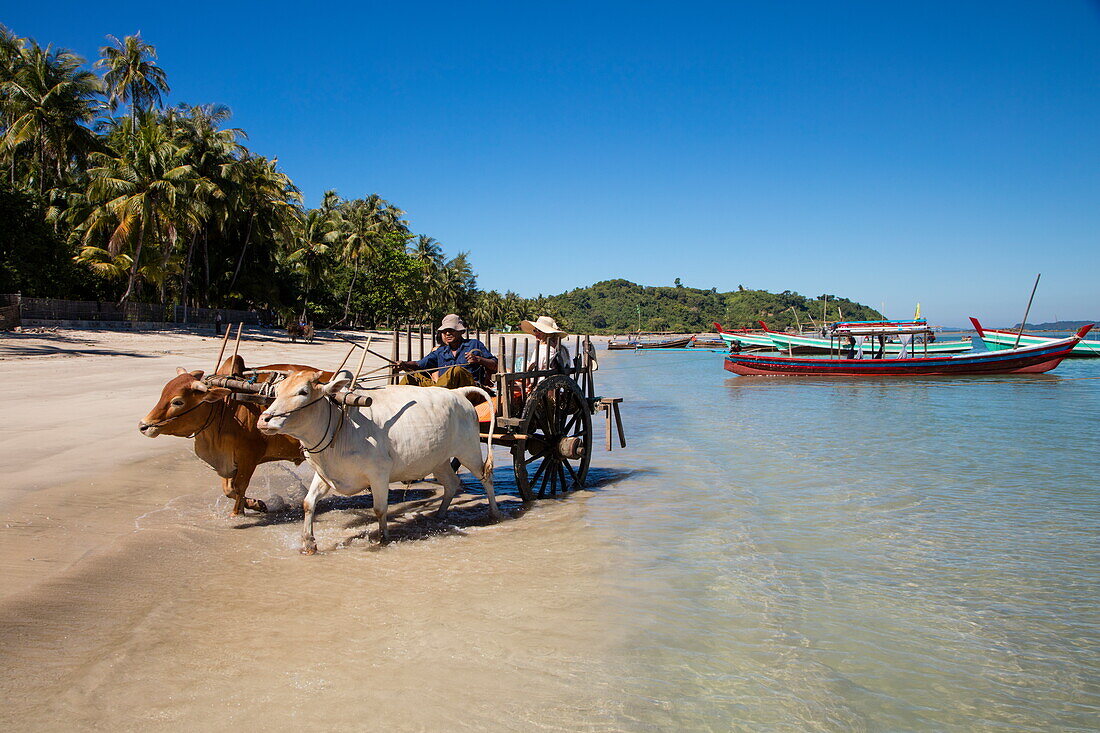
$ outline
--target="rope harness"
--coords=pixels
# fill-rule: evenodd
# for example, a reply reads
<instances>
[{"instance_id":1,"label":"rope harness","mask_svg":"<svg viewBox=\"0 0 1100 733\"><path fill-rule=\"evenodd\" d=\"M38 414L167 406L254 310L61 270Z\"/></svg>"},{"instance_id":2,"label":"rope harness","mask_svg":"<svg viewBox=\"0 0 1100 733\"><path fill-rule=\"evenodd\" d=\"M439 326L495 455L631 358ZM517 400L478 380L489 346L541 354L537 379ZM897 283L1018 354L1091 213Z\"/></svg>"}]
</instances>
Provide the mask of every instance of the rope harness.
<instances>
[{"instance_id":1,"label":"rope harness","mask_svg":"<svg viewBox=\"0 0 1100 733\"><path fill-rule=\"evenodd\" d=\"M276 417L284 417L302 410L326 399L330 407L335 407L339 414L339 418L336 428L329 437L329 432L332 425L332 409L326 410L326 427L323 436L316 444L309 448L303 447L303 452L314 454L322 452L332 445L343 426L346 416L346 407L340 407L335 404L328 395L322 394L321 396L298 407L282 412L269 414L268 419ZM320 447L323 442L324 446Z\"/></svg>"},{"instance_id":2,"label":"rope harness","mask_svg":"<svg viewBox=\"0 0 1100 733\"><path fill-rule=\"evenodd\" d=\"M207 417L201 427L189 435L183 436L189 439L193 438L207 429L213 422L215 411L213 408L219 403L215 402L209 402L202 400L197 404L189 408L178 414L153 423L145 423L143 427L154 427L158 428L175 420L180 418L204 405L208 405L211 408Z\"/></svg>"}]
</instances>

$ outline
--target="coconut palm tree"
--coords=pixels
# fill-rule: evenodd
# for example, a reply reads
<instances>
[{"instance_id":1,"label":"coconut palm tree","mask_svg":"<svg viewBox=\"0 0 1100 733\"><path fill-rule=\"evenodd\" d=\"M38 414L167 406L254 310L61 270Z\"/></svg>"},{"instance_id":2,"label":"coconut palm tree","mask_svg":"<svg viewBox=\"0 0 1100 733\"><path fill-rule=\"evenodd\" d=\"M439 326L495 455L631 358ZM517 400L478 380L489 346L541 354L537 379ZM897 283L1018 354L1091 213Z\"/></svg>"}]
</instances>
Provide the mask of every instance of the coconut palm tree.
<instances>
[{"instance_id":1,"label":"coconut palm tree","mask_svg":"<svg viewBox=\"0 0 1100 733\"><path fill-rule=\"evenodd\" d=\"M134 135L113 135L113 151L92 153L87 194L88 216L78 227L84 247L77 259L89 263L103 262L106 258L102 250L113 259L124 253L130 258L128 284L118 303L123 303L132 295L140 272L145 273L142 279L156 281L161 277L151 269L154 262L168 263L162 249L174 247L179 231L195 225L193 210L183 204L191 188L192 168L185 163L182 149L173 141L167 128L154 113L144 113ZM161 257L150 256L146 248L160 251Z\"/></svg>"},{"instance_id":2,"label":"coconut palm tree","mask_svg":"<svg viewBox=\"0 0 1100 733\"><path fill-rule=\"evenodd\" d=\"M345 321L349 317L351 300L361 267L369 264L378 253L381 244L388 235L408 236L407 223L403 220L404 212L374 193L363 199L342 202L338 210L337 228L342 260L352 265L353 271L346 298L344 315L339 322Z\"/></svg>"},{"instance_id":3,"label":"coconut palm tree","mask_svg":"<svg viewBox=\"0 0 1100 733\"><path fill-rule=\"evenodd\" d=\"M113 43L100 48L101 57L95 64L96 68L106 69L103 80L107 90L107 99L110 110L115 111L123 102L129 106L131 131L136 134L139 114L161 106L162 96L170 91L166 73L156 63L156 48L142 40L140 32L120 40L111 34L106 37Z\"/></svg>"},{"instance_id":4,"label":"coconut palm tree","mask_svg":"<svg viewBox=\"0 0 1100 733\"><path fill-rule=\"evenodd\" d=\"M284 262L300 275L304 281L303 300L303 314L308 308L308 304L316 286L323 276L326 263L325 256L331 246L339 237L335 219L330 211L321 208L309 210L302 220L300 228L294 237L288 238Z\"/></svg>"},{"instance_id":5,"label":"coconut palm tree","mask_svg":"<svg viewBox=\"0 0 1100 733\"><path fill-rule=\"evenodd\" d=\"M81 68L84 59L64 49L43 48L33 41L17 43L9 34L1 42L5 78L0 86L4 112L4 132L0 146L14 186L22 172L25 187L41 194L65 184L70 169L74 163L82 165L87 155L98 147L94 133L88 127L96 117L95 99L101 88L98 76Z\"/></svg>"}]
</instances>

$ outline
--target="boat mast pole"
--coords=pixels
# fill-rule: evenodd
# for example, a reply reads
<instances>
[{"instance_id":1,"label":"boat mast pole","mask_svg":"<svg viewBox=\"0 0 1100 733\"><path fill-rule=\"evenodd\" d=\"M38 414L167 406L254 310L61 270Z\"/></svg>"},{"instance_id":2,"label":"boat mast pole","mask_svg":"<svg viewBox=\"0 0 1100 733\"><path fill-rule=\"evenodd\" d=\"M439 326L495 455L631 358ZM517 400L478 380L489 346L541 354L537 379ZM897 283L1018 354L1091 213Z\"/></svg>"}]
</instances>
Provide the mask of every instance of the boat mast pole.
<instances>
[{"instance_id":1,"label":"boat mast pole","mask_svg":"<svg viewBox=\"0 0 1100 733\"><path fill-rule=\"evenodd\" d=\"M1018 347L1022 334L1026 324L1026 320L1028 316L1041 274L1040 272L1037 276L1027 307L1025 310L1025 314L1015 341L1014 349Z\"/></svg>"}]
</instances>

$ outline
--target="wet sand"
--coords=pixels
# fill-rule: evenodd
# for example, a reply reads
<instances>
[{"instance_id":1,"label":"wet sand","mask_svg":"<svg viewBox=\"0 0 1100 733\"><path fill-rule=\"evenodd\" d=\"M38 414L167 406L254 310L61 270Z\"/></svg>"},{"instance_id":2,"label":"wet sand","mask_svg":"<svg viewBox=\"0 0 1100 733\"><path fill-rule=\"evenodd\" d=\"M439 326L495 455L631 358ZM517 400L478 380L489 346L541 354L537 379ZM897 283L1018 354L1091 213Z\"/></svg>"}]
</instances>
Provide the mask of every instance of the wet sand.
<instances>
[{"instance_id":1,"label":"wet sand","mask_svg":"<svg viewBox=\"0 0 1100 733\"><path fill-rule=\"evenodd\" d=\"M318 516L319 557L299 556L300 504L311 474L306 464L273 463L260 466L249 493L285 510L232 518L215 472L193 455L191 440L173 437L145 438L135 429L177 367L211 369L219 340L178 333L58 332L0 337L0 375L9 386L0 438L5 464L0 489L0 661L7 673L0 682L0 724L5 729L210 729L262 725L270 729L385 726L396 730L578 726L600 714L601 691L583 682L603 662L600 649L614 640L602 610L601 576L611 570L581 520L585 498L524 511L506 483L501 507L516 520L490 525L477 481L462 473L465 489L445 523L427 517L438 496L436 484L420 483L394 493L394 543L380 549L369 536L375 525L368 495L325 501ZM333 368L347 351L338 340L292 345L270 334L251 338L240 349L248 365L292 361ZM504 452L498 454L498 472L509 465ZM368 356L367 368L383 363Z\"/></svg>"}]
</instances>

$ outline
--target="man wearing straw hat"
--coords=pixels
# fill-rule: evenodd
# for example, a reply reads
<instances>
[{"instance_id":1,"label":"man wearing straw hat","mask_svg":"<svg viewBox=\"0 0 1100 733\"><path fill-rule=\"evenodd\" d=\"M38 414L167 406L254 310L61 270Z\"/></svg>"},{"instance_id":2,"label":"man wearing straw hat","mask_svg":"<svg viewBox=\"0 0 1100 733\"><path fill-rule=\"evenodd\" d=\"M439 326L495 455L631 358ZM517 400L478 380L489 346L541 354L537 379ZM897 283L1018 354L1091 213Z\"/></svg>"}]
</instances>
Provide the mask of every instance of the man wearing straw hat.
<instances>
[{"instance_id":1,"label":"man wearing straw hat","mask_svg":"<svg viewBox=\"0 0 1100 733\"><path fill-rule=\"evenodd\" d=\"M570 367L571 363L569 351L561 340L567 335L550 315L539 316L535 321L523 320L519 325L520 329L526 333L533 335L541 343L545 343L547 348L539 350L540 355L525 366L527 370L546 370L551 369L564 374Z\"/></svg>"},{"instance_id":2,"label":"man wearing straw hat","mask_svg":"<svg viewBox=\"0 0 1100 733\"><path fill-rule=\"evenodd\" d=\"M465 338L466 326L457 314L449 314L443 318L441 325L437 330L443 343L439 347L418 361L403 361L398 363L399 368L407 371L420 370L401 379L402 383L424 386L438 386L450 389L478 384L489 385L491 376L497 371L498 363L488 347L479 340Z\"/></svg>"}]
</instances>

